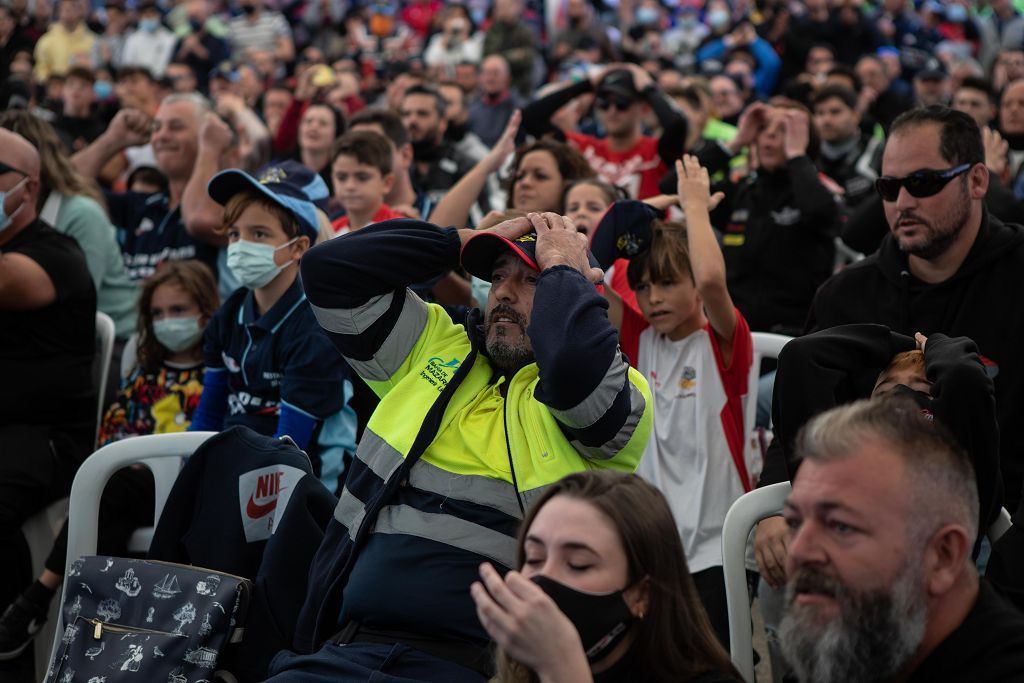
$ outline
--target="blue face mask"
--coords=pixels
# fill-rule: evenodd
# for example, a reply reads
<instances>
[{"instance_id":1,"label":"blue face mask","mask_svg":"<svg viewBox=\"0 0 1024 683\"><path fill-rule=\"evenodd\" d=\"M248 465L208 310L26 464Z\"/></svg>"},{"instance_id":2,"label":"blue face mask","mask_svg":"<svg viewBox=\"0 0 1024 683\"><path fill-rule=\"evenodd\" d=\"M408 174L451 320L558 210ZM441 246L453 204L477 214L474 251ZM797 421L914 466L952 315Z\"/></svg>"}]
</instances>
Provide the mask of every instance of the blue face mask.
<instances>
[{"instance_id":1,"label":"blue face mask","mask_svg":"<svg viewBox=\"0 0 1024 683\"><path fill-rule=\"evenodd\" d=\"M199 316L187 317L167 318L152 322L154 336L158 342L172 352L175 353L187 350L195 346L201 339L203 331L199 323Z\"/></svg>"},{"instance_id":2,"label":"blue face mask","mask_svg":"<svg viewBox=\"0 0 1024 683\"><path fill-rule=\"evenodd\" d=\"M228 245L227 250L227 265L240 284L250 289L258 289L267 285L286 267L296 262L291 261L283 266L278 266L274 260L275 252L294 243L299 238L295 238L285 244L275 248L271 245L256 243L244 240L239 240Z\"/></svg>"},{"instance_id":3,"label":"blue face mask","mask_svg":"<svg viewBox=\"0 0 1024 683\"><path fill-rule=\"evenodd\" d=\"M948 21L955 23L962 23L966 21L968 17L968 11L965 6L958 4L950 4L945 9L945 15Z\"/></svg>"},{"instance_id":4,"label":"blue face mask","mask_svg":"<svg viewBox=\"0 0 1024 683\"><path fill-rule=\"evenodd\" d=\"M710 27L715 29L723 27L728 24L730 18L729 13L725 10L717 9L708 13L707 17L707 21Z\"/></svg>"},{"instance_id":5,"label":"blue face mask","mask_svg":"<svg viewBox=\"0 0 1024 683\"><path fill-rule=\"evenodd\" d=\"M0 233L10 227L14 218L25 206L24 202L8 215L6 208L6 198L21 186L28 181L28 177L25 177L15 185L9 191L0 191Z\"/></svg>"},{"instance_id":6,"label":"blue face mask","mask_svg":"<svg viewBox=\"0 0 1024 683\"><path fill-rule=\"evenodd\" d=\"M645 6L637 9L635 17L638 24L648 26L653 26L658 24L659 20L659 16L658 11L654 8Z\"/></svg>"},{"instance_id":7,"label":"blue face mask","mask_svg":"<svg viewBox=\"0 0 1024 683\"><path fill-rule=\"evenodd\" d=\"M98 99L103 100L109 99L112 95L112 84L107 81L96 81L94 84L94 93Z\"/></svg>"},{"instance_id":8,"label":"blue face mask","mask_svg":"<svg viewBox=\"0 0 1024 683\"><path fill-rule=\"evenodd\" d=\"M160 24L159 19L141 19L139 22L139 29L144 32L151 33L155 32L159 28Z\"/></svg>"}]
</instances>

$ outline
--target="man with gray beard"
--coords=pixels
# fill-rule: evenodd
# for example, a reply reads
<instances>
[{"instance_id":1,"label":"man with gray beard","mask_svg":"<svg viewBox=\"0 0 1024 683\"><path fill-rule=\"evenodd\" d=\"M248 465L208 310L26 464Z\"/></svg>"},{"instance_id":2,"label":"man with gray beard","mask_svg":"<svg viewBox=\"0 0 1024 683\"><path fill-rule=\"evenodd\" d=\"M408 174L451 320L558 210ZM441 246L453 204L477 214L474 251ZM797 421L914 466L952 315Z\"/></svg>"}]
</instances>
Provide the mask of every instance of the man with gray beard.
<instances>
[{"instance_id":1,"label":"man with gray beard","mask_svg":"<svg viewBox=\"0 0 1024 683\"><path fill-rule=\"evenodd\" d=\"M974 473L967 456L942 426L925 418L914 403L896 396L848 404L817 416L801 432L796 445L803 461L783 510L788 532L786 611L780 630L781 647L801 683L861 683L866 681L937 682L1024 681L1024 618L979 577L970 555L978 524L978 501Z\"/></svg>"},{"instance_id":2,"label":"man with gray beard","mask_svg":"<svg viewBox=\"0 0 1024 683\"><path fill-rule=\"evenodd\" d=\"M834 275L817 290L805 328L806 333L853 323L882 324L903 335L940 333L971 338L994 385L999 436L1000 467L1004 484L1004 506L1012 512L1018 510L1024 478L1024 433L1019 424L1024 405L1024 297L1019 296L1024 268L1024 230L1018 225L1002 222L984 204L989 182L981 131L970 115L938 106L904 112L892 125L882 158L882 177L876 180L876 190L881 197L888 231L878 252ZM755 543L761 574L784 581L786 527L777 516L760 522ZM789 479L782 445L769 448L760 486ZM1024 577L1024 542L1022 538L1019 549L1011 555L1011 575ZM1024 509L1014 519L1024 522Z\"/></svg>"}]
</instances>

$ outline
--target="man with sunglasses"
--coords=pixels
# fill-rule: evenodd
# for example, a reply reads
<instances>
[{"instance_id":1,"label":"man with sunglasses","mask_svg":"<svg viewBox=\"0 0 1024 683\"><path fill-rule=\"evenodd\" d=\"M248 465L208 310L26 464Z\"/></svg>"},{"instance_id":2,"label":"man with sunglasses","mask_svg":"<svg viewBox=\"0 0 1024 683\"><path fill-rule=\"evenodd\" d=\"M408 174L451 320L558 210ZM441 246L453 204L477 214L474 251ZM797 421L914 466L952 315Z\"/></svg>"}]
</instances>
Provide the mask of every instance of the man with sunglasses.
<instances>
[{"instance_id":1,"label":"man with sunglasses","mask_svg":"<svg viewBox=\"0 0 1024 683\"><path fill-rule=\"evenodd\" d=\"M883 156L882 175L876 183L890 231L875 254L833 276L818 290L804 331L810 332L850 323L878 323L904 335L941 333L972 338L995 388L1005 506L1013 511L1019 503L1024 472L1024 433L1017 424L1024 405L1024 371L1020 351L1024 336L1024 298L1018 296L1024 271L1024 228L1003 222L987 209L984 200L990 183L980 128L969 115L941 106L910 110L894 120ZM785 561L785 526L779 518L771 518L758 525L758 555ZM780 447L769 449L761 485L788 479Z\"/></svg>"},{"instance_id":2,"label":"man with sunglasses","mask_svg":"<svg viewBox=\"0 0 1024 683\"><path fill-rule=\"evenodd\" d=\"M5 547L5 561L0 564L0 604L9 605L29 577L20 575L28 560L20 549L20 528L24 521L54 500L68 495L76 468L89 453L95 436L97 395L92 373L95 344L96 294L85 259L76 241L39 220L36 206L40 191L40 158L35 148L22 136L0 128L0 374L4 385L0 395L0 543ZM8 659L20 653L0 653L0 659Z\"/></svg>"},{"instance_id":3,"label":"man with sunglasses","mask_svg":"<svg viewBox=\"0 0 1024 683\"><path fill-rule=\"evenodd\" d=\"M631 198L642 199L659 194L658 184L662 177L681 155L685 145L688 123L686 118L660 89L648 73L635 64L612 64L597 70L590 78L567 86L533 102L523 110L523 124L526 131L538 138L552 133L576 146L584 155L598 174L609 183L624 188ZM552 122L553 115L571 100L591 92L595 93L594 108L607 137L599 138L572 131L559 131ZM647 106L653 110L663 131L660 138L643 135L642 120Z\"/></svg>"}]
</instances>

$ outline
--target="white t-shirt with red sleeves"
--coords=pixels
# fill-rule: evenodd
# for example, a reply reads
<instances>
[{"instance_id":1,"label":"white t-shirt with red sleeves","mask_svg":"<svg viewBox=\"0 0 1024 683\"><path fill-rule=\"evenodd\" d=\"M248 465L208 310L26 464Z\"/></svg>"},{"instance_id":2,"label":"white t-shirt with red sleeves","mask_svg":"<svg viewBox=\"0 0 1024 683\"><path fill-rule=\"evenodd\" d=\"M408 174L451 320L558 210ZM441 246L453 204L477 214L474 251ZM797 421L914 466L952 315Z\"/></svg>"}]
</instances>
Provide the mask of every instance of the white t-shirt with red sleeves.
<instances>
[{"instance_id":1,"label":"white t-shirt with red sleeves","mask_svg":"<svg viewBox=\"0 0 1024 683\"><path fill-rule=\"evenodd\" d=\"M737 323L733 334L731 363L727 367L722 358L720 344L710 324L679 341L672 341L648 326L645 319L624 311L622 334L624 348L630 337L638 337L637 369L648 379L654 402L654 426L637 473L652 483L666 496L680 532L690 571L695 572L722 565L721 537L725 516L733 502L751 488L744 448L743 402L752 360L752 337L747 323L737 309Z\"/></svg>"}]
</instances>

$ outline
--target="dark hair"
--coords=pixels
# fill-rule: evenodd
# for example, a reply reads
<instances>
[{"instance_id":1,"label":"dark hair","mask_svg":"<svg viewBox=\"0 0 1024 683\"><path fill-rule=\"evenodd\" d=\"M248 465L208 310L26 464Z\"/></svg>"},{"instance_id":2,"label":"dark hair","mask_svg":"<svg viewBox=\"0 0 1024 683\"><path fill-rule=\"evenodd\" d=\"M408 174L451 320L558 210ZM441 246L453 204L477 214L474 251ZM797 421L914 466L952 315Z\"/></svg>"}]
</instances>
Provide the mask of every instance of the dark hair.
<instances>
[{"instance_id":1,"label":"dark hair","mask_svg":"<svg viewBox=\"0 0 1024 683\"><path fill-rule=\"evenodd\" d=\"M905 130L935 123L940 126L940 152L945 159L955 166L966 163L975 164L984 163L985 155L981 132L976 122L971 116L943 105L933 105L925 107L912 109L900 114L891 125L889 133L889 140Z\"/></svg>"},{"instance_id":2,"label":"dark hair","mask_svg":"<svg viewBox=\"0 0 1024 683\"><path fill-rule=\"evenodd\" d=\"M135 182L141 182L157 186L160 192L168 192L168 179L160 170L152 166L147 166L143 165L135 168L129 175L126 182L126 187L130 190Z\"/></svg>"},{"instance_id":3,"label":"dark hair","mask_svg":"<svg viewBox=\"0 0 1024 683\"><path fill-rule=\"evenodd\" d=\"M985 78L974 76L968 76L963 78L957 90L964 89L969 89L982 92L986 95L990 103L997 104L997 96L990 82Z\"/></svg>"},{"instance_id":4,"label":"dark hair","mask_svg":"<svg viewBox=\"0 0 1024 683\"><path fill-rule=\"evenodd\" d=\"M346 129L346 122L343 114L325 101L317 100L313 100L308 106L303 113L303 118L308 111L314 107L322 107L327 109L332 115L335 128L334 135L335 139L343 134Z\"/></svg>"},{"instance_id":5,"label":"dark hair","mask_svg":"<svg viewBox=\"0 0 1024 683\"><path fill-rule=\"evenodd\" d=\"M697 88L691 85L684 86L676 86L664 89L665 94L671 98L679 98L685 100L690 106L699 111L703 111L705 104Z\"/></svg>"},{"instance_id":6,"label":"dark hair","mask_svg":"<svg viewBox=\"0 0 1024 683\"><path fill-rule=\"evenodd\" d=\"M339 138L335 141L331 151L331 164L341 155L353 157L358 163L376 168L383 177L392 172L392 150L391 145L383 135L373 131L350 131Z\"/></svg>"},{"instance_id":7,"label":"dark hair","mask_svg":"<svg viewBox=\"0 0 1024 683\"><path fill-rule=\"evenodd\" d=\"M219 306L219 300L216 282L209 268L201 262L196 260L166 261L159 266L154 274L143 283L138 302L138 318L137 365L145 373L157 372L168 356L166 348L156 340L152 325L151 306L153 294L159 286L170 283L178 285L195 300L201 314L208 322Z\"/></svg>"},{"instance_id":8,"label":"dark hair","mask_svg":"<svg viewBox=\"0 0 1024 683\"><path fill-rule=\"evenodd\" d=\"M651 241L647 248L630 260L627 270L627 280L631 288L635 290L643 280L646 275L651 282L671 281L676 282L685 277L693 279L685 224L680 222L655 220L651 224Z\"/></svg>"},{"instance_id":9,"label":"dark hair","mask_svg":"<svg viewBox=\"0 0 1024 683\"><path fill-rule=\"evenodd\" d=\"M388 109L364 109L350 119L349 129L359 125L379 125L385 134L398 149L409 142L408 133L399 115Z\"/></svg>"},{"instance_id":10,"label":"dark hair","mask_svg":"<svg viewBox=\"0 0 1024 683\"><path fill-rule=\"evenodd\" d=\"M90 84L94 84L96 80L94 73L90 68L81 66L73 66L68 71L65 77L65 80L76 78L87 82Z\"/></svg>"},{"instance_id":11,"label":"dark hair","mask_svg":"<svg viewBox=\"0 0 1024 683\"><path fill-rule=\"evenodd\" d=\"M412 86L408 88L403 96L403 101L411 95L426 95L434 98L435 102L435 108L440 118L445 120L447 111L447 106L446 102L438 89L432 86L424 84Z\"/></svg>"},{"instance_id":12,"label":"dark hair","mask_svg":"<svg viewBox=\"0 0 1024 683\"><path fill-rule=\"evenodd\" d=\"M726 652L715 636L689 571L678 530L671 511L662 493L637 475L597 469L571 474L552 484L530 508L520 528L517 545L517 566L522 567L525 561L525 537L541 509L558 495L586 502L611 521L621 540L627 558L629 584L647 580L649 588L648 612L633 627L636 631L631 679L647 681L688 681L708 671L739 677ZM534 673L500 653L497 681L535 680Z\"/></svg>"},{"instance_id":13,"label":"dark hair","mask_svg":"<svg viewBox=\"0 0 1024 683\"><path fill-rule=\"evenodd\" d=\"M563 183L584 178L590 178L597 175L585 157L574 147L568 144L548 138L542 138L531 143L521 146L517 149L506 187L509 199L509 208L516 208L510 205L514 197L513 191L521 163L528 154L538 151L547 151L555 160ZM564 207L560 206L551 208L560 214Z\"/></svg>"},{"instance_id":14,"label":"dark hair","mask_svg":"<svg viewBox=\"0 0 1024 683\"><path fill-rule=\"evenodd\" d=\"M601 191L605 197L609 205L619 200L627 199L628 197L624 189L613 185L607 182L599 177L595 176L571 181L565 183L562 193L562 200L563 211L566 207L566 204L569 193L575 188L579 186L586 185L593 186Z\"/></svg>"},{"instance_id":15,"label":"dark hair","mask_svg":"<svg viewBox=\"0 0 1024 683\"><path fill-rule=\"evenodd\" d=\"M116 70L116 79L119 81L134 75L140 75L155 85L157 81L150 69L145 66L132 64L123 66Z\"/></svg>"},{"instance_id":16,"label":"dark hair","mask_svg":"<svg viewBox=\"0 0 1024 683\"><path fill-rule=\"evenodd\" d=\"M853 85L853 89L857 94L862 90L862 82L860 78L852 67L846 64L835 64L827 73L827 77L838 76L849 79Z\"/></svg>"},{"instance_id":17,"label":"dark hair","mask_svg":"<svg viewBox=\"0 0 1024 683\"><path fill-rule=\"evenodd\" d=\"M857 95L851 90L844 86L834 85L828 85L815 92L812 98L812 104L816 106L830 99L838 99L849 109L856 110L857 100Z\"/></svg>"}]
</instances>

